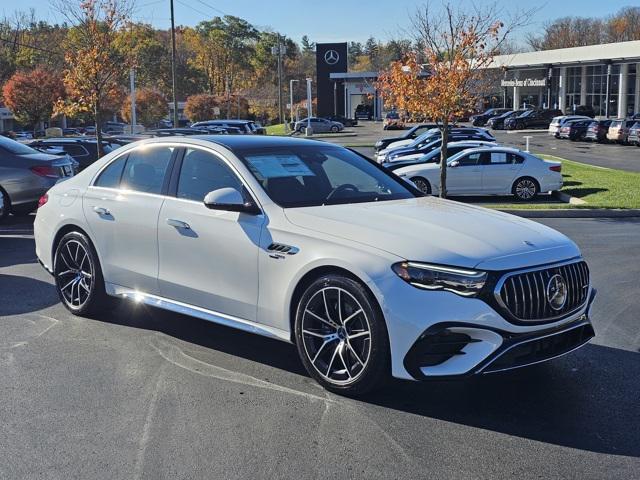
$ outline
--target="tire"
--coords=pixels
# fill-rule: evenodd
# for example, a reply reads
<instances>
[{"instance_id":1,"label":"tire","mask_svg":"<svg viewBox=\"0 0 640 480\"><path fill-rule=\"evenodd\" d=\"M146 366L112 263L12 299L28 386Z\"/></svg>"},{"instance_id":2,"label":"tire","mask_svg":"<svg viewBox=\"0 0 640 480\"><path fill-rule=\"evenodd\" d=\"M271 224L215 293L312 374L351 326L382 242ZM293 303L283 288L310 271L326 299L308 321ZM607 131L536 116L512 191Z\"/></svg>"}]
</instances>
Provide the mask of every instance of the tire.
<instances>
[{"instance_id":1,"label":"tire","mask_svg":"<svg viewBox=\"0 0 640 480\"><path fill-rule=\"evenodd\" d=\"M11 207L10 199L5 190L0 187L0 222L6 219L10 213Z\"/></svg>"},{"instance_id":2,"label":"tire","mask_svg":"<svg viewBox=\"0 0 640 480\"><path fill-rule=\"evenodd\" d=\"M113 302L105 291L105 286L97 254L88 238L80 232L70 232L63 236L59 242L54 255L54 273L56 289L62 303L73 315L86 316L94 315L113 306Z\"/></svg>"},{"instance_id":3,"label":"tire","mask_svg":"<svg viewBox=\"0 0 640 480\"><path fill-rule=\"evenodd\" d=\"M338 394L350 396L362 395L382 386L389 376L390 370L388 334L383 316L375 300L367 290L356 280L339 274L328 274L316 280L308 286L298 302L295 320L295 338L300 358L310 376L326 389Z\"/></svg>"},{"instance_id":4,"label":"tire","mask_svg":"<svg viewBox=\"0 0 640 480\"><path fill-rule=\"evenodd\" d=\"M518 200L527 201L533 200L539 192L540 188L538 182L534 179L530 177L522 177L515 181L512 188L512 192Z\"/></svg>"},{"instance_id":5,"label":"tire","mask_svg":"<svg viewBox=\"0 0 640 480\"><path fill-rule=\"evenodd\" d=\"M330 131L333 133L337 133L339 130L339 128L335 125L331 127Z\"/></svg>"},{"instance_id":6,"label":"tire","mask_svg":"<svg viewBox=\"0 0 640 480\"><path fill-rule=\"evenodd\" d=\"M421 192L429 196L432 192L431 186L429 181L422 177L412 177L411 180Z\"/></svg>"}]
</instances>

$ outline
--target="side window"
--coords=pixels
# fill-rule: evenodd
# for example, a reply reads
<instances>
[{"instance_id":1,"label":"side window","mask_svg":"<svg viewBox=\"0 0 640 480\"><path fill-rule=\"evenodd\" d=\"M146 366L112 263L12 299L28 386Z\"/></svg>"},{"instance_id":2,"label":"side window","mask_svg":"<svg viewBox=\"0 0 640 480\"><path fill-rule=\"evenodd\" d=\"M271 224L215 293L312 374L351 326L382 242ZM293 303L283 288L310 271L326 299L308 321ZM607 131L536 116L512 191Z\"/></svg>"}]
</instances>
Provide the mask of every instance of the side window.
<instances>
[{"instance_id":1,"label":"side window","mask_svg":"<svg viewBox=\"0 0 640 480\"><path fill-rule=\"evenodd\" d=\"M198 149L194 149L188 148L185 153L178 181L177 192L177 197L200 202L203 201L206 194L214 190L227 187L232 187L242 192L243 191L241 182L231 169L220 159L211 153Z\"/></svg>"},{"instance_id":2,"label":"side window","mask_svg":"<svg viewBox=\"0 0 640 480\"><path fill-rule=\"evenodd\" d=\"M459 159L459 166L474 166L479 164L482 156L482 152L475 152L477 153L472 153L463 157Z\"/></svg>"},{"instance_id":3,"label":"side window","mask_svg":"<svg viewBox=\"0 0 640 480\"><path fill-rule=\"evenodd\" d=\"M121 184L121 188L148 193L159 194L162 192L162 188L172 154L175 148L166 146L157 146L149 148L141 147L134 150L129 154L122 177Z\"/></svg>"},{"instance_id":4,"label":"side window","mask_svg":"<svg viewBox=\"0 0 640 480\"><path fill-rule=\"evenodd\" d=\"M63 147L65 152L74 157L83 156L87 155L88 153L83 146L79 145L70 144L68 145L64 145Z\"/></svg>"},{"instance_id":5,"label":"side window","mask_svg":"<svg viewBox=\"0 0 640 480\"><path fill-rule=\"evenodd\" d=\"M508 153L508 159L509 159L508 163L513 164L521 164L524 162L524 158L522 156L512 153Z\"/></svg>"},{"instance_id":6,"label":"side window","mask_svg":"<svg viewBox=\"0 0 640 480\"><path fill-rule=\"evenodd\" d=\"M106 167L101 173L95 182L94 186L109 188L119 188L120 181L126 160L127 155L122 155Z\"/></svg>"}]
</instances>

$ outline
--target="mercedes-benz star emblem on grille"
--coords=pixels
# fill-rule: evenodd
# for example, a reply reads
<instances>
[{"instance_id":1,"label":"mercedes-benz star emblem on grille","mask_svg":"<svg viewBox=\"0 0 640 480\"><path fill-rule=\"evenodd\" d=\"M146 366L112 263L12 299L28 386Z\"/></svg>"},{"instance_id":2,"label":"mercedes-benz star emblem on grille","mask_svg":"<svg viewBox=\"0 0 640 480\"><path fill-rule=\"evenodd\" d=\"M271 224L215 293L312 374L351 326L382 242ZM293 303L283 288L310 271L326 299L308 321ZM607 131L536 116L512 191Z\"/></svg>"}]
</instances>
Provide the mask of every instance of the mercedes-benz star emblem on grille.
<instances>
[{"instance_id":1,"label":"mercedes-benz star emblem on grille","mask_svg":"<svg viewBox=\"0 0 640 480\"><path fill-rule=\"evenodd\" d=\"M329 50L325 52L324 59L327 64L332 65L336 64L339 60L339 55L337 51L335 50Z\"/></svg>"},{"instance_id":2,"label":"mercedes-benz star emblem on grille","mask_svg":"<svg viewBox=\"0 0 640 480\"><path fill-rule=\"evenodd\" d=\"M546 290L547 300L552 309L557 311L563 308L567 300L567 285L565 280L560 274L555 274L549 279Z\"/></svg>"}]
</instances>

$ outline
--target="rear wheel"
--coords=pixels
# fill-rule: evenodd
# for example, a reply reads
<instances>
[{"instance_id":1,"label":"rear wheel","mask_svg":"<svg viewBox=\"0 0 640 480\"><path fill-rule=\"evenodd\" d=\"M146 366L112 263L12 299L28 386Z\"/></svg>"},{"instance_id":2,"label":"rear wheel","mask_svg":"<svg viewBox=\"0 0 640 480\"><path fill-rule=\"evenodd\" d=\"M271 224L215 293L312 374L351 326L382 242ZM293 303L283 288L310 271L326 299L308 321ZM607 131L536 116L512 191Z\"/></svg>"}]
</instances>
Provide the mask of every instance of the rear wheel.
<instances>
[{"instance_id":1,"label":"rear wheel","mask_svg":"<svg viewBox=\"0 0 640 480\"><path fill-rule=\"evenodd\" d=\"M336 133L340 130L339 129L336 125L332 126L330 130L331 130L332 133Z\"/></svg>"},{"instance_id":2,"label":"rear wheel","mask_svg":"<svg viewBox=\"0 0 640 480\"><path fill-rule=\"evenodd\" d=\"M532 178L528 177L524 177L517 180L514 184L512 188L512 193L520 200L532 200L539 192L539 186L536 180Z\"/></svg>"},{"instance_id":3,"label":"rear wheel","mask_svg":"<svg viewBox=\"0 0 640 480\"><path fill-rule=\"evenodd\" d=\"M427 195L431 194L431 187L429 181L422 177L412 177L411 180L419 190L423 193Z\"/></svg>"},{"instance_id":4,"label":"rear wheel","mask_svg":"<svg viewBox=\"0 0 640 480\"><path fill-rule=\"evenodd\" d=\"M8 196L4 190L0 187L0 221L4 220L9 214L11 208L10 205L10 201Z\"/></svg>"},{"instance_id":5,"label":"rear wheel","mask_svg":"<svg viewBox=\"0 0 640 480\"><path fill-rule=\"evenodd\" d=\"M57 292L64 306L75 315L88 315L95 314L104 309L113 305L105 291L105 287L100 265L96 252L87 237L79 232L69 232L61 239L56 249L54 257L54 274Z\"/></svg>"},{"instance_id":6,"label":"rear wheel","mask_svg":"<svg viewBox=\"0 0 640 480\"><path fill-rule=\"evenodd\" d=\"M322 277L312 283L303 294L298 304L295 322L295 335L298 351L305 368L312 377L326 389L343 395L360 395L379 387L389 375L389 342L385 324L381 313L370 293L358 282L346 276L335 274L330 274Z\"/></svg>"}]
</instances>

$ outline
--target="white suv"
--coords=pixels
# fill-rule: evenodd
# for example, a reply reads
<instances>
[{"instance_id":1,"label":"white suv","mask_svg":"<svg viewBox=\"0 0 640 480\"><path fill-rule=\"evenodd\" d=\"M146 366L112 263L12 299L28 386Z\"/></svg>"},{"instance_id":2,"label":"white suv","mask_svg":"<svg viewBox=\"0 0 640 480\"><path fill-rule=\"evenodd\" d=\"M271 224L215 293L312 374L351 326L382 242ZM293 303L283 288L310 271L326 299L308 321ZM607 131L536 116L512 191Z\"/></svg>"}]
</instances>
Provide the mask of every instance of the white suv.
<instances>
[{"instance_id":1,"label":"white suv","mask_svg":"<svg viewBox=\"0 0 640 480\"><path fill-rule=\"evenodd\" d=\"M388 376L405 379L449 378L500 371L548 360L578 348L595 335L588 316L593 295L588 269L576 245L565 236L540 224L494 211L428 197L373 162L345 148L311 140L256 136L206 136L151 139L125 146L88 167L77 176L54 186L42 200L34 224L37 258L54 277L61 302L75 315L89 315L108 308L116 297L226 325L295 344L308 373L328 390L351 395L361 394L381 385Z\"/></svg>"}]
</instances>

